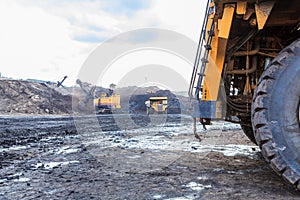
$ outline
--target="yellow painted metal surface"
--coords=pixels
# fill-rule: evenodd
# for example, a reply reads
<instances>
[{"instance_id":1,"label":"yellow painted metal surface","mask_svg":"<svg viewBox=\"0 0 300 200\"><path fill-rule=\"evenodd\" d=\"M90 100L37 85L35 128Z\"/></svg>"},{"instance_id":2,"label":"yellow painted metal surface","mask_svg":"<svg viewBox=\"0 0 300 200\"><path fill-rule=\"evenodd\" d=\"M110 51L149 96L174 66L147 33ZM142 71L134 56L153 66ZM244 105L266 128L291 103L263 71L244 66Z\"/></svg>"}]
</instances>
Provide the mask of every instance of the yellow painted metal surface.
<instances>
[{"instance_id":1,"label":"yellow painted metal surface","mask_svg":"<svg viewBox=\"0 0 300 200\"><path fill-rule=\"evenodd\" d=\"M102 105L111 106L115 108L119 108L121 107L120 104L120 95L114 94L113 95L108 97L104 95L100 96L102 97L96 98L94 100L94 105L97 106Z\"/></svg>"},{"instance_id":2,"label":"yellow painted metal surface","mask_svg":"<svg viewBox=\"0 0 300 200\"><path fill-rule=\"evenodd\" d=\"M243 1L239 1L237 2L237 6L236 13L239 15L245 15L247 10L247 2Z\"/></svg>"},{"instance_id":3,"label":"yellow painted metal surface","mask_svg":"<svg viewBox=\"0 0 300 200\"><path fill-rule=\"evenodd\" d=\"M166 111L166 110L168 106L168 98L166 97L150 97L145 103L145 105L149 108L151 107L152 108L157 112L162 112Z\"/></svg>"},{"instance_id":4,"label":"yellow painted metal surface","mask_svg":"<svg viewBox=\"0 0 300 200\"><path fill-rule=\"evenodd\" d=\"M235 9L235 4L227 4L224 9L222 18L216 22L215 21L214 35L212 39L211 45L211 49L208 60L208 63L205 69L205 75L204 79L202 96L202 100L209 101L207 100L216 101L218 96L219 89L222 71L223 69L226 50L227 42L229 35L231 27L233 17ZM208 21L207 30L210 30L211 20Z\"/></svg>"},{"instance_id":5,"label":"yellow painted metal surface","mask_svg":"<svg viewBox=\"0 0 300 200\"><path fill-rule=\"evenodd\" d=\"M167 109L167 105L164 104L154 103L150 106L157 112L162 112L166 110ZM161 111L159 108L161 105Z\"/></svg>"},{"instance_id":6,"label":"yellow painted metal surface","mask_svg":"<svg viewBox=\"0 0 300 200\"><path fill-rule=\"evenodd\" d=\"M229 34L232 22L232 20L235 8L235 4L226 4L224 8L222 19L219 20L218 29L219 27L219 33L218 37L228 39Z\"/></svg>"}]
</instances>

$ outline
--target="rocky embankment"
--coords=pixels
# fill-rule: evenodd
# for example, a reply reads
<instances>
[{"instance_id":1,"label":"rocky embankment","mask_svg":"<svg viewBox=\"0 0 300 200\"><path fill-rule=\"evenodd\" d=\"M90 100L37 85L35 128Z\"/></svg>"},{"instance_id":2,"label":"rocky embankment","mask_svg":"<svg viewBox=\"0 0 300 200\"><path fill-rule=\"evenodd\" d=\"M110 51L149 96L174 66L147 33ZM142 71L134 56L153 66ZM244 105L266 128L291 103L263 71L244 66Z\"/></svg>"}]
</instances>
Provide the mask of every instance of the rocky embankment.
<instances>
[{"instance_id":1,"label":"rocky embankment","mask_svg":"<svg viewBox=\"0 0 300 200\"><path fill-rule=\"evenodd\" d=\"M25 81L13 80L0 80L0 96L1 94L0 103L0 113L3 114L67 114L71 113L72 109L72 97L69 95L64 95L58 92L52 87L42 83L37 83Z\"/></svg>"},{"instance_id":2,"label":"rocky embankment","mask_svg":"<svg viewBox=\"0 0 300 200\"><path fill-rule=\"evenodd\" d=\"M33 82L20 80L0 79L0 114L5 115L26 114L39 115L50 114L54 115L80 113L87 114L91 114L95 112L93 104L93 98L101 95L104 92L108 89L97 87L91 95L89 92L93 90L91 85L87 84L83 88L78 85L74 87L68 87L58 88L54 86L43 83ZM156 96L164 96L168 97L168 113L174 114L185 113L187 114L189 110L189 102L187 97L179 95L176 95L172 92L168 90L161 90L156 87L146 87L144 88L132 86L133 87L118 88L114 91L121 96L121 109L117 111L120 113L146 113L145 101L149 99L149 97Z\"/></svg>"}]
</instances>

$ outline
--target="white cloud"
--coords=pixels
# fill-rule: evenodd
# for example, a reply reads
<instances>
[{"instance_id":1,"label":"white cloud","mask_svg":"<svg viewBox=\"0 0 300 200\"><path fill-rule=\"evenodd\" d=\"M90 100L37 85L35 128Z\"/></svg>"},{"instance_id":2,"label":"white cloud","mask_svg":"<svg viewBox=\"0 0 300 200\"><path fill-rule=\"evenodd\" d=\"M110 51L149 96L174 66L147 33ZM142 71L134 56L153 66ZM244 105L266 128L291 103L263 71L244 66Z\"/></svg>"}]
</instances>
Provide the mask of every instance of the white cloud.
<instances>
[{"instance_id":1,"label":"white cloud","mask_svg":"<svg viewBox=\"0 0 300 200\"><path fill-rule=\"evenodd\" d=\"M118 59L103 73L100 81L101 85L107 86L111 83L114 83L121 87L128 86L140 86L149 82L155 83L160 83L165 85L169 88L179 91L184 91L188 87L189 77L192 72L191 63L170 52L163 51L159 50L151 50L145 49L140 51L128 52L127 56L123 56ZM119 70L126 67L126 71ZM114 74L114 76L110 78L109 74ZM170 77L171 74L177 77ZM175 66L181 66L179 67L173 67Z\"/></svg>"},{"instance_id":2,"label":"white cloud","mask_svg":"<svg viewBox=\"0 0 300 200\"><path fill-rule=\"evenodd\" d=\"M16 78L32 78L48 80L60 80L64 75L69 74L76 75L76 71L80 66L84 59L83 55L80 51L87 45L71 40L70 35L70 25L66 20L48 14L42 9L35 7L24 7L12 1L1 1L0 10L0 22L1 26L0 37L0 52L1 56L0 63L0 71L3 75Z\"/></svg>"},{"instance_id":3,"label":"white cloud","mask_svg":"<svg viewBox=\"0 0 300 200\"><path fill-rule=\"evenodd\" d=\"M157 25L153 25L159 28L163 28L178 32L185 35L189 37L193 40L197 41L200 33L203 19L204 15L204 7L205 1L193 0L184 1L180 0L160 0L158 1L153 1L153 5L149 10L138 13L141 18L144 15L149 17L150 16L155 17L156 21L159 22Z\"/></svg>"},{"instance_id":4,"label":"white cloud","mask_svg":"<svg viewBox=\"0 0 300 200\"><path fill-rule=\"evenodd\" d=\"M65 74L69 77L66 81L66 84L74 84L78 70L88 55L97 45L100 42L124 32L140 28L151 27L173 30L189 37L197 42L199 36L203 15L203 10L205 2L197 0L181 1L183 0L149 0L148 5L144 7L132 9L128 12L106 11L105 9L111 1L90 1L86 0L82 1L58 1L12 0L10 1L0 1L0 52L1 56L0 63L0 71L3 75L16 78L34 78L48 80L60 80ZM113 1L113 5L117 2Z\"/></svg>"}]
</instances>

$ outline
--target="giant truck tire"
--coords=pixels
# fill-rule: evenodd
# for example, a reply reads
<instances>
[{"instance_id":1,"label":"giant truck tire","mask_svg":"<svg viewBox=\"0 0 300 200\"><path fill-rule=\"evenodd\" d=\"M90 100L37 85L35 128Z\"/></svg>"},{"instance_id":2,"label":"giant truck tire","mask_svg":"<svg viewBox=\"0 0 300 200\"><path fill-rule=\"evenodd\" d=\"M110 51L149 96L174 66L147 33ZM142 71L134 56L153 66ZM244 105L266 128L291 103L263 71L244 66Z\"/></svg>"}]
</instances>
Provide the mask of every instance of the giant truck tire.
<instances>
[{"instance_id":1,"label":"giant truck tire","mask_svg":"<svg viewBox=\"0 0 300 200\"><path fill-rule=\"evenodd\" d=\"M272 62L262 75L257 86L253 100L252 109L252 122L255 138L262 151L262 154L266 160L275 171L285 179L300 189L300 139L299 116L300 84L300 39L298 39L282 51L280 53Z\"/></svg>"}]
</instances>

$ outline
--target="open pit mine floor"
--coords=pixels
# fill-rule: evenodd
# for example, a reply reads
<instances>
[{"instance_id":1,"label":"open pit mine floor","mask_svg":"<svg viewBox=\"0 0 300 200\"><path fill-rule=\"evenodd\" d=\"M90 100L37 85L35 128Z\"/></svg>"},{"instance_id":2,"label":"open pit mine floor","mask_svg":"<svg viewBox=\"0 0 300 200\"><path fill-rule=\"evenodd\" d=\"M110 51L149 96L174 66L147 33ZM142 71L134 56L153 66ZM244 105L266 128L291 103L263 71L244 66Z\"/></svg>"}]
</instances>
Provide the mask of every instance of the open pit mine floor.
<instances>
[{"instance_id":1,"label":"open pit mine floor","mask_svg":"<svg viewBox=\"0 0 300 200\"><path fill-rule=\"evenodd\" d=\"M198 132L202 139L201 143L194 137L192 119L185 115L123 115L79 116L75 117L65 116L0 116L0 199L101 199L105 200L110 199L190 200L195 199L300 199L299 192L272 171L262 157L259 148L251 143L244 135L239 125L223 122L214 122L205 132L198 123Z\"/></svg>"}]
</instances>

